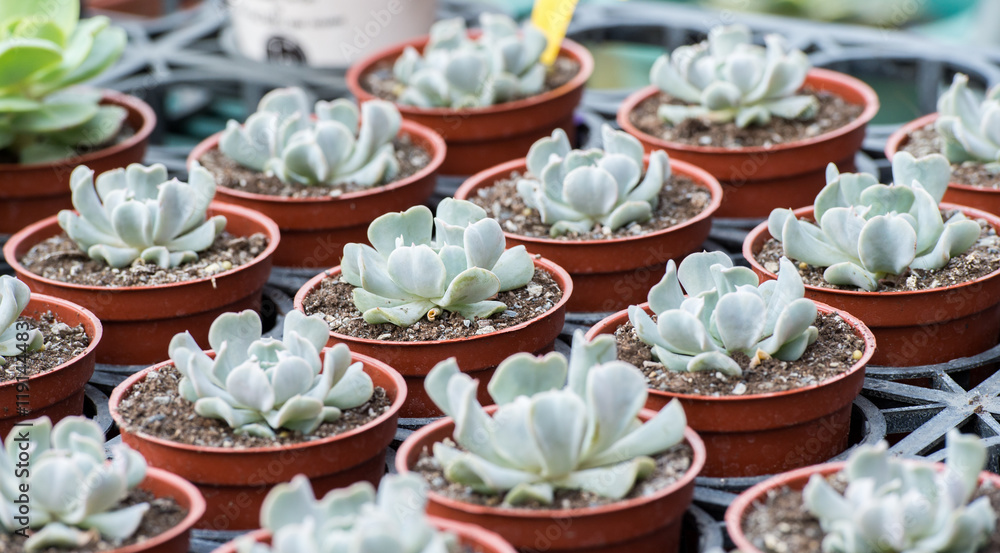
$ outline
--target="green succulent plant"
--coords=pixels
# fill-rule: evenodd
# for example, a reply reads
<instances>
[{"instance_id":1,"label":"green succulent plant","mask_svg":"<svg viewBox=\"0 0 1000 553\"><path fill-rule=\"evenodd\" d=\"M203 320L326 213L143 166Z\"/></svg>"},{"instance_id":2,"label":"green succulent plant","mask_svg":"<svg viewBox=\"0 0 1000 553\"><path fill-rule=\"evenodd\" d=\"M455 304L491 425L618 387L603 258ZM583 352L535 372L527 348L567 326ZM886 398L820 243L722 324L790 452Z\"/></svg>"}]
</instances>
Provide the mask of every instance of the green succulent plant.
<instances>
[{"instance_id":1,"label":"green succulent plant","mask_svg":"<svg viewBox=\"0 0 1000 553\"><path fill-rule=\"evenodd\" d=\"M615 339L607 334L588 341L579 329L574 335L569 360L557 351L540 357L521 352L502 361L488 385L488 392L499 407L491 418L476 398L478 382L460 371L454 358L439 363L429 373L424 383L431 399L455 424L453 438L460 448L441 442L434 443L433 454L448 480L487 494L504 494L504 504L552 503L555 488L584 490L610 499L621 499L631 491L637 481L655 471L655 461L649 456L661 453L681 442L687 422L682 406L674 399L651 419L641 424L637 417L646 402L647 390L644 376L636 367L616 359Z\"/></svg>"},{"instance_id":2,"label":"green succulent plant","mask_svg":"<svg viewBox=\"0 0 1000 553\"><path fill-rule=\"evenodd\" d=\"M0 149L9 149L16 153L21 163L39 163L59 160L75 155L78 149L99 146L110 141L119 133L127 113L122 107L100 105L101 93L68 88L97 76L118 60L124 49L127 37L123 29L111 26L107 16L80 20L79 2L44 2L37 0L0 0Z\"/></svg>"},{"instance_id":3,"label":"green succulent plant","mask_svg":"<svg viewBox=\"0 0 1000 553\"><path fill-rule=\"evenodd\" d=\"M938 116L935 127L943 142L942 152L952 164L973 161L982 162L992 173L1000 172L1000 85L992 87L981 102L972 91L968 89L968 76L957 72L950 87L937 102Z\"/></svg>"},{"instance_id":4,"label":"green succulent plant","mask_svg":"<svg viewBox=\"0 0 1000 553\"><path fill-rule=\"evenodd\" d=\"M421 54L412 47L407 47L394 64L393 75L404 87L397 100L401 104L427 108L443 107L452 108L484 107L540 93L545 85L546 69L538 60L548 44L543 33L528 22L521 28L509 17L503 14L485 13L480 16L481 34L477 39L469 39L463 18L456 18L439 21L431 27L429 41Z\"/></svg>"},{"instance_id":5,"label":"green succulent plant","mask_svg":"<svg viewBox=\"0 0 1000 553\"><path fill-rule=\"evenodd\" d=\"M70 180L73 205L77 212L65 209L58 214L59 224L69 237L92 259L101 261L114 268L126 267L138 259L166 268L173 267L198 259L198 252L208 249L225 228L226 217L218 215L206 219L207 210L216 190L214 177L197 163L190 172L189 183L167 179L167 170L161 163L147 167L133 163L126 168L104 172L94 180L94 171L82 165L73 170Z\"/></svg>"},{"instance_id":6,"label":"green succulent plant","mask_svg":"<svg viewBox=\"0 0 1000 553\"><path fill-rule=\"evenodd\" d=\"M744 353L752 359L775 358L786 361L797 360L818 337L818 330L814 325L818 310L811 300L804 298L804 286L794 264L782 257L778 279L760 283L755 273L746 267L734 267L729 256L721 252L703 252L688 255L678 267L670 260L663 278L648 293L649 305L657 317L656 323L640 306L629 306L628 315L640 340L651 346L653 355L669 370L677 372L716 371L735 376L743 375L741 367L731 356L736 353Z\"/></svg>"},{"instance_id":7,"label":"green succulent plant","mask_svg":"<svg viewBox=\"0 0 1000 553\"><path fill-rule=\"evenodd\" d=\"M249 169L275 176L285 183L296 183L309 186L349 183L370 187L389 182L399 173L399 163L396 157L393 142L399 131L402 119L398 109L390 102L374 100L363 103L360 112L353 102L345 99L317 102L311 112L306 94L301 88L292 87L272 90L261 99L256 112L248 117L244 126L231 119L220 137L219 150L226 156Z\"/></svg>"},{"instance_id":8,"label":"green succulent plant","mask_svg":"<svg viewBox=\"0 0 1000 553\"><path fill-rule=\"evenodd\" d=\"M386 475L380 483L377 494L371 484L363 482L329 492L321 499L316 498L308 478L299 474L288 483L277 485L266 497L261 510L261 526L273 533L270 547L247 538L237 543L237 553L294 553L317 552L356 553L458 553L461 549L455 534L439 531L431 525L425 514L427 485L421 477L411 473L402 475Z\"/></svg>"},{"instance_id":9,"label":"green succulent plant","mask_svg":"<svg viewBox=\"0 0 1000 553\"><path fill-rule=\"evenodd\" d=\"M751 30L744 25L716 26L709 31L707 40L699 44L682 46L656 60L650 72L651 83L667 94L686 103L682 105L663 104L658 109L658 116L674 126L692 118L722 123L733 121L741 128L757 124L767 124L773 117L808 120L815 117L819 104L815 96L794 94L802 87L810 68L808 57L800 50L792 49L781 35L772 34L765 36L765 47L753 44Z\"/></svg>"},{"instance_id":10,"label":"green succulent plant","mask_svg":"<svg viewBox=\"0 0 1000 553\"><path fill-rule=\"evenodd\" d=\"M105 460L105 434L96 422L82 417L66 417L53 426L48 417L41 417L18 426L7 436L3 446L6 450L0 456L0 530L8 534L27 534L26 527L32 530L23 546L26 552L42 551L51 547L76 549L88 545L94 538L95 532L109 542L120 542L132 536L138 528L149 506L146 502L119 509L122 502L145 477L146 463L143 456L121 443L110 447L113 455L111 462ZM27 514L22 510L26 500Z\"/></svg>"},{"instance_id":11,"label":"green succulent plant","mask_svg":"<svg viewBox=\"0 0 1000 553\"><path fill-rule=\"evenodd\" d=\"M345 344L338 344L321 355L330 330L320 315L307 316L298 311L290 311L284 319L282 340L262 337L262 325L259 315L250 309L239 313L224 313L213 322L209 331L209 344L215 352L214 359L202 351L189 332L176 334L169 345L170 358L183 377L178 385L181 396L194 403L195 412L204 417L224 420L236 433L268 438L275 437L275 430L286 429L311 435L322 423L339 420L343 410L361 406L372 397L374 386L372 380L362 369L362 363L352 363L351 353Z\"/></svg>"},{"instance_id":12,"label":"green succulent plant","mask_svg":"<svg viewBox=\"0 0 1000 553\"><path fill-rule=\"evenodd\" d=\"M884 185L868 174L838 173L832 162L827 171L827 184L816 197L814 205L815 223L797 219L790 209L776 209L769 215L768 228L771 236L781 242L785 256L818 267L826 267L822 278L830 284L856 287L869 291L877 290L879 280L887 275L899 275L910 269L934 270L944 267L952 257L962 254L976 243L980 235L979 224L958 213L944 221L938 206L948 184L951 168L945 156L934 154L917 159L907 152L897 152L892 159L893 185Z\"/></svg>"},{"instance_id":13,"label":"green succulent plant","mask_svg":"<svg viewBox=\"0 0 1000 553\"><path fill-rule=\"evenodd\" d=\"M490 299L499 292L524 287L535 274L532 259L523 246L507 249L504 235L497 221L488 217L482 208L468 201L447 198L439 204L435 217L425 206L416 206L404 212L385 214L374 220L368 228L368 238L374 248L365 244L352 243L345 245L341 266L343 280L354 286L353 301L369 324L391 323L403 327L410 326L426 315L433 319L441 310L458 313L467 318L485 318L508 309L504 303Z\"/></svg>"},{"instance_id":14,"label":"green succulent plant","mask_svg":"<svg viewBox=\"0 0 1000 553\"><path fill-rule=\"evenodd\" d=\"M0 366L4 365L7 361L6 357L16 356L44 349L44 338L39 330L19 328L16 322L30 301L31 292L28 286L14 277L7 275L0 275Z\"/></svg>"},{"instance_id":15,"label":"green succulent plant","mask_svg":"<svg viewBox=\"0 0 1000 553\"><path fill-rule=\"evenodd\" d=\"M543 223L550 225L550 234L555 237L569 232L584 233L590 231L598 222L612 232L631 223L648 221L657 206L659 193L671 174L669 158L663 150L652 152L644 177L643 149L641 143L629 134L604 125L601 130L605 149L573 150L564 131L557 128L550 137L543 138L533 144L527 157L528 178L520 179L517 184L518 193L528 207L538 210Z\"/></svg>"},{"instance_id":16,"label":"green succulent plant","mask_svg":"<svg viewBox=\"0 0 1000 553\"><path fill-rule=\"evenodd\" d=\"M889 455L885 441L876 446L861 446L851 456L841 474L846 477L848 484L843 494L835 490L822 475L813 474L803 491L804 504L818 518L825 533L822 544L824 553L977 553L987 543L996 526L997 517L987 496L970 501L979 487L978 480L987 458L986 448L977 436L960 435L957 430L950 430L946 439L947 459L944 470L938 470L932 463L894 458Z\"/></svg>"}]
</instances>

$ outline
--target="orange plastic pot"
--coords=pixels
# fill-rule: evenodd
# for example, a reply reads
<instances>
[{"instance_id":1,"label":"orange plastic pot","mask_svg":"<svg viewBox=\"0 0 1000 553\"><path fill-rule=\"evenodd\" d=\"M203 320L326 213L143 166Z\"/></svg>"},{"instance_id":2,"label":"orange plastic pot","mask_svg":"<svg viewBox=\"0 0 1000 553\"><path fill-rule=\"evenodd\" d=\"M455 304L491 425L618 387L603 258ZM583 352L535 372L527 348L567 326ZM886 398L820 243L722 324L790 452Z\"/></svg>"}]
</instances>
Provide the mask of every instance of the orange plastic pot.
<instances>
[{"instance_id":1,"label":"orange plastic pot","mask_svg":"<svg viewBox=\"0 0 1000 553\"><path fill-rule=\"evenodd\" d=\"M455 109L449 108L423 108L396 104L403 118L429 127L443 137L447 145L447 156L440 170L447 175L469 175L509 160L525 156L533 143L558 128L564 129L572 140L575 136L573 112L581 100L584 86L593 71L594 64L592 56L586 48L570 40L563 40L560 55L575 60L579 65L579 71L569 82L557 88L532 97L482 108ZM368 74L386 66L390 67L406 48L411 46L422 52L429 38L425 36L379 51L351 66L346 74L347 86L360 103L376 98L360 84ZM478 30L469 36L478 36Z\"/></svg>"},{"instance_id":2,"label":"orange plastic pot","mask_svg":"<svg viewBox=\"0 0 1000 553\"><path fill-rule=\"evenodd\" d=\"M835 462L806 467L770 478L750 488L738 495L727 509L725 515L725 522L727 530L737 549L742 553L763 553L747 538L743 528L747 517L756 504L765 504L769 494L786 487L792 490L802 490L814 473L827 476L840 471L846 466L846 462ZM1000 476L984 471L980 475L980 482L989 481L995 486L1000 486ZM940 470L945 466L939 463L934 464Z\"/></svg>"},{"instance_id":3,"label":"orange plastic pot","mask_svg":"<svg viewBox=\"0 0 1000 553\"><path fill-rule=\"evenodd\" d=\"M698 250L709 234L712 216L722 201L722 190L717 180L705 171L686 163L671 160L671 167L674 173L690 177L700 186L710 190L712 201L701 213L689 220L669 228L641 235L603 240L568 241L526 236L504 232L508 245L524 245L529 252L538 254L557 263L572 276L575 292L566 308L572 312L602 312L615 311L643 301L651 288L663 277L667 260L674 259L678 261L688 254ZM472 176L461 185L454 196L459 199L468 199L475 196L478 190L492 186L498 181L509 178L512 172L527 173L526 160L522 158L496 166Z\"/></svg>"},{"instance_id":4,"label":"orange plastic pot","mask_svg":"<svg viewBox=\"0 0 1000 553\"><path fill-rule=\"evenodd\" d=\"M99 12L113 12L148 18L167 15L172 12L166 10L166 0L84 0L87 10L91 11L95 10ZM187 9L200 4L200 0L183 0L180 4L180 9Z\"/></svg>"},{"instance_id":5,"label":"orange plastic pot","mask_svg":"<svg viewBox=\"0 0 1000 553\"><path fill-rule=\"evenodd\" d=\"M636 106L660 92L655 86L647 86L627 97L617 112L617 121L621 128L638 138L648 152L658 149L666 150L671 158L688 162L706 170L721 182L724 192L723 202L715 216L722 217L753 218L767 217L772 209L782 207L797 207L811 205L816 195L826 183L825 170L828 163L834 162L842 172L855 171L854 158L862 143L867 124L879 110L879 100L873 89L863 82L850 76L829 70L815 68L810 70L805 82L806 88L834 93L850 103L863 105L864 109L859 117L847 125L812 138L766 147L729 148L713 146L698 146L663 140L638 129L631 121L630 117Z\"/></svg>"},{"instance_id":6,"label":"orange plastic pot","mask_svg":"<svg viewBox=\"0 0 1000 553\"><path fill-rule=\"evenodd\" d=\"M651 494L597 507L573 509L520 509L484 506L458 501L430 490L427 512L431 515L491 529L507 540L520 551L608 553L675 553L678 549L683 515L692 501L695 481L705 463L706 450L698 434L689 427L685 429L685 440L694 452L690 468L678 481ZM401 473L410 472L424 450L431 451L433 444L452 437L455 422L450 418L444 418L416 431L404 441L396 456L396 468ZM643 409L638 417L645 422L654 416L654 411ZM485 409L492 414L497 408L493 406Z\"/></svg>"},{"instance_id":7,"label":"orange plastic pot","mask_svg":"<svg viewBox=\"0 0 1000 553\"><path fill-rule=\"evenodd\" d=\"M259 310L262 290L270 274L272 263L271 259L279 243L279 232L276 223L256 212L241 207L212 202L208 215L224 214L227 218L226 230L237 236L248 236L259 232L267 235L269 243L265 251L249 263L212 276L182 282L146 287L106 287L72 284L49 279L28 271L19 261L36 244L63 232L55 215L29 226L12 236L3 249L4 255L18 276L34 292L60 297L82 306L95 313L103 324L105 337L97 349L97 362L132 365L156 363L166 358L169 341L177 333L189 330L200 345L207 346L208 328L219 314L247 309Z\"/></svg>"},{"instance_id":8,"label":"orange plastic pot","mask_svg":"<svg viewBox=\"0 0 1000 553\"><path fill-rule=\"evenodd\" d=\"M740 477L773 474L824 461L844 451L848 445L852 403L862 389L865 367L876 349L876 341L871 331L859 320L848 313L817 303L819 313L838 313L866 343L862 358L847 372L812 386L787 391L739 396L710 396L674 393L650 388L646 408L659 410L673 399L678 399L684 408L690 426L697 431L705 443L707 459L703 474L709 477ZM629 321L627 311L622 311L601 321L586 334L589 340L601 334L611 334ZM639 306L649 312L648 303Z\"/></svg>"},{"instance_id":9,"label":"orange plastic pot","mask_svg":"<svg viewBox=\"0 0 1000 553\"><path fill-rule=\"evenodd\" d=\"M172 364L168 361L146 369L132 376L113 390L109 405L111 414L121 432L123 442L142 454L150 465L175 473L193 483L205 497L207 508L195 526L202 529L223 530L247 530L259 527L259 513L261 505L268 492L274 485L288 481L297 474L304 474L309 478L316 493L321 495L330 490L347 486L360 481L367 481L376 486L385 472L386 449L395 435L399 413L407 394L406 385L398 373L386 364L354 352L351 356L355 362L362 362L364 371L370 376L375 386L382 387L391 401L389 410L367 424L342 434L296 444L242 449L187 445L132 431L128 421L123 418L119 407L123 399L129 396L134 386L149 374Z\"/></svg>"},{"instance_id":10,"label":"orange plastic pot","mask_svg":"<svg viewBox=\"0 0 1000 553\"><path fill-rule=\"evenodd\" d=\"M879 346L871 360L872 365L902 367L936 364L979 353L997 344L1000 336L1000 268L992 273L968 282L929 290L912 291L878 292L839 290L806 285L805 297L828 304L853 314L864 322L874 334ZM742 252L753 270L763 279L775 279L776 275L765 269L754 257L771 237L765 222L752 230L745 240ZM972 219L984 219L1000 233L1000 218L980 210L946 203L939 205L944 210L958 209ZM813 219L812 206L795 210L797 218Z\"/></svg>"},{"instance_id":11,"label":"orange plastic pot","mask_svg":"<svg viewBox=\"0 0 1000 553\"><path fill-rule=\"evenodd\" d=\"M554 342L564 327L566 306L574 292L572 280L567 272L553 262L536 257L534 266L549 273L563 291L563 296L552 308L534 319L492 333L458 339L427 341L384 341L360 338L331 331L328 346L344 342L353 351L376 358L396 368L403 375L410 393L400 415L407 418L437 417L443 414L429 398L422 382L428 373L438 362L455 357L461 370L480 381L478 397L483 404L493 403L485 387L498 364L513 353L525 351L539 354L553 350ZM294 303L296 310L304 311L304 299L327 278L339 278L341 268L337 266L312 278L295 294Z\"/></svg>"},{"instance_id":12,"label":"orange plastic pot","mask_svg":"<svg viewBox=\"0 0 1000 553\"><path fill-rule=\"evenodd\" d=\"M74 327L82 324L90 341L88 347L79 355L46 372L34 375L23 381L10 381L0 384L0 436L7 436L17 422L47 416L55 423L68 416L83 414L85 387L94 372L97 348L102 339L102 325L96 316L88 310L61 299L40 294L33 294L22 315L37 320L48 312L52 312L58 321ZM14 363L15 371L19 361L15 358L8 358L8 363Z\"/></svg>"},{"instance_id":13,"label":"orange plastic pot","mask_svg":"<svg viewBox=\"0 0 1000 553\"><path fill-rule=\"evenodd\" d=\"M436 133L421 125L405 120L399 134L409 136L415 144L429 152L431 159L428 165L415 174L387 185L331 197L292 198L252 193L221 186L217 187L217 200L255 210L273 219L281 231L281 243L274 255L274 264L280 266L322 268L340 260L344 244L355 242L367 243L367 229L371 221L384 213L405 210L412 206L424 203L432 194L436 183L436 173L445 158L445 143ZM188 157L188 167L217 146L221 133L217 133L200 143Z\"/></svg>"},{"instance_id":14,"label":"orange plastic pot","mask_svg":"<svg viewBox=\"0 0 1000 553\"><path fill-rule=\"evenodd\" d=\"M150 106L138 98L117 92L105 90L101 104L118 106L127 110L127 123L136 133L114 146L97 151L55 162L36 164L0 164L0 234L13 234L30 224L57 213L62 209L72 209L71 192L68 184L71 172L79 165L85 165L99 173L143 161L149 138L156 125L156 115Z\"/></svg>"}]
</instances>

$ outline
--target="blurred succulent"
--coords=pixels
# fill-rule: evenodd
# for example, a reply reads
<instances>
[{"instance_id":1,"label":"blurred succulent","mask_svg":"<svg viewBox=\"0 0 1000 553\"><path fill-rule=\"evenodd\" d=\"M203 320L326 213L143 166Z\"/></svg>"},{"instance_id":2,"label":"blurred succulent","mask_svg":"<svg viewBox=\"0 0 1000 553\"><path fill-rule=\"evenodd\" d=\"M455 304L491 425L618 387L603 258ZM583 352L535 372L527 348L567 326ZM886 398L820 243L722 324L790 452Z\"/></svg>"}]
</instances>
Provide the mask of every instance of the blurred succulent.
<instances>
[{"instance_id":1,"label":"blurred succulent","mask_svg":"<svg viewBox=\"0 0 1000 553\"><path fill-rule=\"evenodd\" d=\"M804 286L794 264L782 257L778 279L760 283L755 273L746 267L734 267L729 256L721 252L703 252L688 255L677 268L672 259L667 264L666 274L648 293L649 305L658 318L656 322L639 306L628 307L629 318L641 340L652 347L652 354L669 370L679 372L716 371L735 376L743 375L741 367L731 356L739 352L746 354L754 364L771 357L786 361L797 360L818 337L818 330L813 324L817 316L816 304L804 297Z\"/></svg>"},{"instance_id":2,"label":"blurred succulent","mask_svg":"<svg viewBox=\"0 0 1000 553\"><path fill-rule=\"evenodd\" d=\"M0 528L7 534L29 535L23 549L28 552L43 551L51 547L79 549L91 543L96 534L107 541L118 543L134 534L150 506L145 502L119 509L122 502L145 477L146 463L142 456L123 444L110 446L114 458L108 463L105 459L105 434L97 423L84 417L66 417L53 426L48 416L20 424L6 437L4 454L0 454Z\"/></svg>"},{"instance_id":3,"label":"blurred succulent","mask_svg":"<svg viewBox=\"0 0 1000 553\"><path fill-rule=\"evenodd\" d=\"M841 474L846 477L848 484L843 495L835 490L822 475L813 474L803 491L804 505L820 522L825 534L821 548L827 553L974 553L987 543L996 526L997 517L987 496L969 502L979 487L978 480L987 458L987 450L978 437L950 430L946 439L947 460L942 471L930 463L890 457L885 441L876 446L861 446L851 456Z\"/></svg>"},{"instance_id":4,"label":"blurred succulent","mask_svg":"<svg viewBox=\"0 0 1000 553\"><path fill-rule=\"evenodd\" d=\"M420 476L412 474L388 475L381 480L377 494L371 484L363 482L329 492L320 500L316 499L308 478L299 474L288 483L275 486L265 499L261 511L261 525L273 534L270 547L245 538L237 544L237 553L293 553L316 552L359 553L458 553L461 549L455 535L437 530L430 523L425 514L427 484Z\"/></svg>"},{"instance_id":5,"label":"blurred succulent","mask_svg":"<svg viewBox=\"0 0 1000 553\"><path fill-rule=\"evenodd\" d=\"M855 286L868 291L876 291L879 279L887 275L898 275L909 269L935 270L944 267L951 258L968 250L979 238L980 226L959 212L944 222L938 206L950 178L950 165L944 155L934 154L917 159L907 152L897 152L892 159L893 185L879 184L875 178L866 174L838 173L832 162L827 169L827 184L816 197L814 208L815 223L797 219L790 209L776 209L769 215L768 228L772 237L781 242L787 257L818 267L827 267L823 276L829 284Z\"/></svg>"},{"instance_id":6,"label":"blurred succulent","mask_svg":"<svg viewBox=\"0 0 1000 553\"><path fill-rule=\"evenodd\" d=\"M432 320L444 310L458 313L467 318L485 318L508 309L502 302L491 300L498 292L520 288L529 283L534 274L532 258L521 245L505 251L505 238L499 224L480 207L468 201L447 198L439 204L435 218L425 206L416 206L404 212L385 214L374 220L368 228L368 238L374 248L365 244L352 243L345 245L341 267L343 280L355 287L352 299L369 324L391 323L403 327L410 326L426 315Z\"/></svg>"},{"instance_id":7,"label":"blurred succulent","mask_svg":"<svg viewBox=\"0 0 1000 553\"><path fill-rule=\"evenodd\" d=\"M774 117L809 120L815 117L820 103L812 94L794 95L802 87L810 67L809 59L802 51L791 48L782 36L774 34L765 36L765 47L753 44L751 30L744 25L716 26L709 31L707 40L699 44L682 46L656 60L650 72L651 82L663 92L688 104L684 105L663 104L658 108L658 115L673 126L689 119L701 119L719 123L733 121L742 128L755 124L766 124Z\"/></svg>"},{"instance_id":8,"label":"blurred succulent","mask_svg":"<svg viewBox=\"0 0 1000 553\"><path fill-rule=\"evenodd\" d=\"M236 433L273 438L277 429L287 429L311 435L322 423L339 420L343 410L360 406L370 399L374 389L372 380L362 369L361 362L353 363L347 345L339 344L326 351L321 362L320 353L327 341L329 330L321 315L307 316L298 311L289 311L284 322L282 340L262 337L262 325L259 315L250 309L239 313L224 313L215 320L209 329L209 344L215 352L214 359L202 351L188 332L176 334L168 347L171 359L183 377L178 385L182 397L194 403L196 413L204 417L224 420Z\"/></svg>"},{"instance_id":9,"label":"blurred succulent","mask_svg":"<svg viewBox=\"0 0 1000 553\"><path fill-rule=\"evenodd\" d=\"M6 357L16 356L44 349L44 338L38 329L27 329L16 322L30 301L31 293L28 286L14 277L7 275L0 275L0 366L6 364Z\"/></svg>"},{"instance_id":10,"label":"blurred succulent","mask_svg":"<svg viewBox=\"0 0 1000 553\"><path fill-rule=\"evenodd\" d=\"M957 72L950 88L940 97L937 104L938 114L935 127L943 142L942 153L953 163L961 163L967 161L983 162L992 173L1000 172L1000 84L990 89L981 103L972 91L968 89L968 76Z\"/></svg>"},{"instance_id":11,"label":"blurred succulent","mask_svg":"<svg viewBox=\"0 0 1000 553\"><path fill-rule=\"evenodd\" d=\"M546 68L538 61L546 47L547 40L540 30L529 23L520 29L510 17L502 14L485 13L480 16L482 34L476 39L469 39L463 18L456 18L439 21L431 27L429 41L421 54L412 47L407 47L394 64L393 71L395 78L405 86L398 98L398 103L425 108L443 107L456 108L482 107L541 93L545 84Z\"/></svg>"},{"instance_id":12,"label":"blurred succulent","mask_svg":"<svg viewBox=\"0 0 1000 553\"><path fill-rule=\"evenodd\" d=\"M306 94L301 88L292 87L272 90L261 99L256 112L248 117L244 126L230 119L219 141L219 150L229 158L250 169L275 176L285 183L296 183L309 186L348 183L369 187L390 182L399 171L399 163L396 157L393 142L399 131L402 120L397 108L390 102L375 100L362 103L360 115L354 103L345 99L317 102L311 114Z\"/></svg>"},{"instance_id":13,"label":"blurred succulent","mask_svg":"<svg viewBox=\"0 0 1000 553\"><path fill-rule=\"evenodd\" d=\"M610 499L621 499L631 491L636 482L655 471L655 462L650 456L662 453L682 440L687 421L683 409L675 399L644 424L637 419L648 395L643 374L631 364L616 360L615 339L605 334L589 342L580 329L574 335L569 361L557 351L541 357L519 352L500 363L487 388L498 408L491 418L477 401L478 382L460 371L453 358L437 364L424 381L431 400L456 423L453 437L460 449L442 442L434 443L433 453L448 480L487 494L504 493L504 504L518 505L535 501L546 505L552 502L555 488L584 490Z\"/></svg>"},{"instance_id":14,"label":"blurred succulent","mask_svg":"<svg viewBox=\"0 0 1000 553\"><path fill-rule=\"evenodd\" d=\"M127 169L117 169L105 172L97 177L95 186L94 171L85 166L79 166L71 173L70 184L75 211L63 209L58 216L59 224L69 237L92 259L101 261L114 268L126 267L137 259L166 268L175 267L198 259L198 252L208 249L226 226L226 217L218 215L205 219L216 188L214 177L197 163L190 172L188 184L175 179L167 180L167 169L160 163L148 167L132 163Z\"/></svg>"},{"instance_id":15,"label":"blurred succulent","mask_svg":"<svg viewBox=\"0 0 1000 553\"><path fill-rule=\"evenodd\" d=\"M543 138L533 144L527 156L527 166L530 176L517 182L517 191L527 206L538 210L543 223L550 225L550 234L555 237L569 232L584 233L589 231L598 223L613 231L634 222L643 222L650 219L657 204L660 191L671 175L668 155L660 149L652 153L644 178L643 148L637 139L626 133L604 125L601 130L605 149L573 150L564 131L557 128L550 137Z\"/></svg>"},{"instance_id":16,"label":"blurred succulent","mask_svg":"<svg viewBox=\"0 0 1000 553\"><path fill-rule=\"evenodd\" d=\"M118 60L124 49L127 38L124 29L110 26L110 19L104 16L81 20L79 2L43 2L32 0L0 0L0 148L15 151L21 163L40 163L62 159L75 155L78 148L90 148L106 144L118 135L127 114L123 107L100 105L101 92L72 90L67 88L97 76Z\"/></svg>"}]
</instances>

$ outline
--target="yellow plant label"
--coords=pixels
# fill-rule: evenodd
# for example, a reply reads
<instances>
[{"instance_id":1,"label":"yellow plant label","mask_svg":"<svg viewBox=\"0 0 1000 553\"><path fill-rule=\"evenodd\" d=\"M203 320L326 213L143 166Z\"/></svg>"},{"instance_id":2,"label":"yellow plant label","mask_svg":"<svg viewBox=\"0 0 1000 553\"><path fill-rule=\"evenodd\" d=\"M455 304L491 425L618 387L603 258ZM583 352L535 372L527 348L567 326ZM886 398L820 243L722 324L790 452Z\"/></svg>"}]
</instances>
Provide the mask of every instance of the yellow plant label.
<instances>
[{"instance_id":1,"label":"yellow plant label","mask_svg":"<svg viewBox=\"0 0 1000 553\"><path fill-rule=\"evenodd\" d=\"M541 30L548 40L548 45L541 57L541 61L546 65L551 65L557 58L563 38L564 38L576 6L578 0L536 0L532 12L532 23Z\"/></svg>"}]
</instances>

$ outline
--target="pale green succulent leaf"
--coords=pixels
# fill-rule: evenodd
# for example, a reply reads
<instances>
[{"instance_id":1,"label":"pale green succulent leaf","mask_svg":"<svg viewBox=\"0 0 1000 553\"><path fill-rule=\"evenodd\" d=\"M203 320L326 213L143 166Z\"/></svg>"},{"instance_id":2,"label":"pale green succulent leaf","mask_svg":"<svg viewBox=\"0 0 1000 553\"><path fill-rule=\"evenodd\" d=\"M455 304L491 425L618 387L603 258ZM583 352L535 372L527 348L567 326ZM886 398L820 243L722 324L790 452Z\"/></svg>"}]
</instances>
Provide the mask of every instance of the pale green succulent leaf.
<instances>
[{"instance_id":1,"label":"pale green succulent leaf","mask_svg":"<svg viewBox=\"0 0 1000 553\"><path fill-rule=\"evenodd\" d=\"M565 476L572 472L579 462L586 430L586 406L583 400L575 394L562 391L544 391L533 396L529 416L531 433L529 438L541 453L542 462L541 475L546 478L560 477Z\"/></svg>"},{"instance_id":2,"label":"pale green succulent leaf","mask_svg":"<svg viewBox=\"0 0 1000 553\"><path fill-rule=\"evenodd\" d=\"M371 378L362 368L361 364L351 364L344 375L337 381L324 400L325 405L343 410L351 409L361 406L370 400L374 392L374 384Z\"/></svg>"},{"instance_id":3,"label":"pale green succulent leaf","mask_svg":"<svg viewBox=\"0 0 1000 553\"><path fill-rule=\"evenodd\" d=\"M687 372L719 372L728 376L742 376L742 370L738 363L725 353L718 351L707 351L693 356L687 363L686 368Z\"/></svg>"},{"instance_id":4,"label":"pale green succulent leaf","mask_svg":"<svg viewBox=\"0 0 1000 553\"><path fill-rule=\"evenodd\" d=\"M916 233L910 224L900 217L879 215L869 219L859 237L859 257L864 267L868 272L898 274L907 268L914 259L916 251Z\"/></svg>"},{"instance_id":5,"label":"pale green succulent leaf","mask_svg":"<svg viewBox=\"0 0 1000 553\"><path fill-rule=\"evenodd\" d=\"M735 291L724 295L720 298L715 309L714 322L719 337L726 350L733 351L746 351L755 347L760 339L763 332L766 320L760 315L766 311L767 305L759 295L744 291ZM810 300L804 300L811 305ZM706 347L700 351L706 351Z\"/></svg>"},{"instance_id":6,"label":"pale green succulent leaf","mask_svg":"<svg viewBox=\"0 0 1000 553\"><path fill-rule=\"evenodd\" d=\"M832 284L846 286L854 286L867 291L873 291L877 290L878 284L878 275L866 270L865 268L855 263L847 261L830 265L825 270L823 276L824 280Z\"/></svg>"},{"instance_id":7,"label":"pale green succulent leaf","mask_svg":"<svg viewBox=\"0 0 1000 553\"><path fill-rule=\"evenodd\" d=\"M520 396L532 396L543 391L560 389L565 385L568 372L568 365L565 357L554 352L538 358L529 353L520 353L512 355L500 363L488 385L489 394L499 406L510 403Z\"/></svg>"},{"instance_id":8,"label":"pale green succulent leaf","mask_svg":"<svg viewBox=\"0 0 1000 553\"><path fill-rule=\"evenodd\" d=\"M92 540L90 534L74 528L58 523L49 523L39 530L34 532L23 544L25 551L31 553L38 551L43 551L48 548L74 548L83 547Z\"/></svg>"},{"instance_id":9,"label":"pale green succulent leaf","mask_svg":"<svg viewBox=\"0 0 1000 553\"><path fill-rule=\"evenodd\" d=\"M368 227L368 239L377 251L384 256L388 256L396 247L397 238L402 238L401 242L403 246L426 244L430 244L433 225L433 215L427 207L419 205L399 213L387 213L375 219Z\"/></svg>"},{"instance_id":10,"label":"pale green succulent leaf","mask_svg":"<svg viewBox=\"0 0 1000 553\"><path fill-rule=\"evenodd\" d=\"M939 269L947 264L950 259L965 252L979 239L980 231L978 223L970 220L962 220L948 223L944 228L933 250L915 259L909 266L918 269Z\"/></svg>"},{"instance_id":11,"label":"pale green succulent leaf","mask_svg":"<svg viewBox=\"0 0 1000 553\"><path fill-rule=\"evenodd\" d=\"M363 319L370 324L375 324L390 323L397 326L406 327L410 326L421 319L431 309L436 305L432 302L420 300L421 301L413 301L393 307L385 308L376 308L363 312Z\"/></svg>"},{"instance_id":12,"label":"pale green succulent leaf","mask_svg":"<svg viewBox=\"0 0 1000 553\"><path fill-rule=\"evenodd\" d=\"M628 434L617 441L604 451L585 460L580 468L587 468L598 467L621 462L638 457L652 455L662 452L679 443L683 440L684 430L687 424L684 409L675 398L661 409L656 415Z\"/></svg>"}]
</instances>

